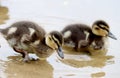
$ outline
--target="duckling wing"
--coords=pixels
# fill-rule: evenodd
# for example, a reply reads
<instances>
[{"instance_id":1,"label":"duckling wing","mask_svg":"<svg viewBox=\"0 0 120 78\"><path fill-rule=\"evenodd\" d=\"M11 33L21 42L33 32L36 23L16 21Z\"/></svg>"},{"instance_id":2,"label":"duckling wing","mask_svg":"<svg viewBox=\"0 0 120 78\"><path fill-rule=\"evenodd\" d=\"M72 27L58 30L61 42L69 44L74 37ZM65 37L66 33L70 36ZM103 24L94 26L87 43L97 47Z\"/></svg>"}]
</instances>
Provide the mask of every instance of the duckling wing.
<instances>
[{"instance_id":1,"label":"duckling wing","mask_svg":"<svg viewBox=\"0 0 120 78\"><path fill-rule=\"evenodd\" d=\"M91 31L91 28L88 26L83 24L72 24L72 25L69 25L63 29L62 33L65 40L65 42L69 42L69 41L76 42L78 43L78 41L80 41L80 40L87 40L89 35L92 31ZM68 34L65 33L68 33ZM68 32L69 32L69 33ZM69 35L68 34L69 34Z\"/></svg>"}]
</instances>

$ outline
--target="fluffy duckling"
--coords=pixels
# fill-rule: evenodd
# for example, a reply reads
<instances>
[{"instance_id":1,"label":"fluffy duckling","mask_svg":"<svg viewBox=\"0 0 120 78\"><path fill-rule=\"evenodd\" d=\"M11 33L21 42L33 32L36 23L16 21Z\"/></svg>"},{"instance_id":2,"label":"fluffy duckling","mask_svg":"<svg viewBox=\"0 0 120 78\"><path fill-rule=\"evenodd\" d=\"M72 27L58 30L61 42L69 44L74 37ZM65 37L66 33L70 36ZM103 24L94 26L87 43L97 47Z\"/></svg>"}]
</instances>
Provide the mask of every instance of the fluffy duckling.
<instances>
[{"instance_id":1,"label":"fluffy duckling","mask_svg":"<svg viewBox=\"0 0 120 78\"><path fill-rule=\"evenodd\" d=\"M88 41L87 40L89 36L89 33L92 33L91 28L88 26L84 24L72 24L67 26L60 32L62 32L64 39L64 43L66 44L70 44L71 46L71 44L76 47L73 48L77 51L79 47L86 46L88 45Z\"/></svg>"},{"instance_id":2,"label":"fluffy duckling","mask_svg":"<svg viewBox=\"0 0 120 78\"><path fill-rule=\"evenodd\" d=\"M92 26L92 33L94 34L91 34L89 40L91 40L90 43L91 41L91 46L95 47L93 48L96 49L103 49L108 45L104 44L107 42L108 37L113 38L111 39L117 40L117 38L110 32L110 28L108 24L104 21L102 20L97 20L99 21L95 21Z\"/></svg>"},{"instance_id":3,"label":"fluffy duckling","mask_svg":"<svg viewBox=\"0 0 120 78\"><path fill-rule=\"evenodd\" d=\"M109 25L104 21L102 20L98 20L94 22L92 26L92 28L87 25L83 24L72 24L65 27L62 31L63 36L64 38L64 42L70 44L71 44L71 43L75 45L74 49L78 51L80 49L88 47L88 48L91 47L95 50L99 50L105 48L105 44L108 37L108 36L116 40L116 38L110 31Z\"/></svg>"},{"instance_id":4,"label":"fluffy duckling","mask_svg":"<svg viewBox=\"0 0 120 78\"><path fill-rule=\"evenodd\" d=\"M1 32L6 40L7 40L9 44L13 49L15 51L22 54L22 57L25 59L22 61L26 61L26 62L30 60L29 55L27 54L31 53L35 53L42 58L45 58L49 56L53 51L54 50L56 50L58 54L61 58L65 58L64 57L61 46L62 46L63 42L63 39L62 34L56 31L53 31L47 34L45 33L44 29L40 27L40 26L35 23L28 21L19 21L21 22L17 22L13 24L9 27L5 29L1 29Z\"/></svg>"}]
</instances>

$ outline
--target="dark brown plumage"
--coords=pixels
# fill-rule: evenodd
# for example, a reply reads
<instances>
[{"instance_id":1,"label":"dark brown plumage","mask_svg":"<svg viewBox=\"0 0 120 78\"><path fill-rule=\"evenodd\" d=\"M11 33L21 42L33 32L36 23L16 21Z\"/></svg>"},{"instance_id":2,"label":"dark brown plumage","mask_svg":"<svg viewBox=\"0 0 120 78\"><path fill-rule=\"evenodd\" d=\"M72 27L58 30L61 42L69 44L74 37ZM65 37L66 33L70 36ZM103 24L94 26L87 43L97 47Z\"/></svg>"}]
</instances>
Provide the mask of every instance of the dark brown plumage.
<instances>
[{"instance_id":1,"label":"dark brown plumage","mask_svg":"<svg viewBox=\"0 0 120 78\"><path fill-rule=\"evenodd\" d=\"M91 28L88 26L84 24L73 24L66 26L62 31L63 37L64 35L64 42L67 43L68 43L72 41L75 45L74 49L75 48L77 50L79 46L79 43L78 45L79 41L83 41L82 40L84 41L86 39L86 35L84 31L86 31L90 33L92 33ZM67 37L65 37L65 33L70 31L70 35ZM85 42L85 44L82 44L81 47L86 46L90 43ZM86 43L87 43L87 44L86 45Z\"/></svg>"},{"instance_id":2,"label":"dark brown plumage","mask_svg":"<svg viewBox=\"0 0 120 78\"><path fill-rule=\"evenodd\" d=\"M92 50L99 50L104 49L106 45L106 41L108 37L108 36L114 39L116 39L114 35L111 33L110 32L109 26L105 21L101 20L98 20L94 22L91 28L90 26L83 24L72 24L67 26L61 31L63 35L64 39L64 43L67 44L65 43L69 44L73 43L74 45L74 49L78 51L78 50L83 49L85 48L86 50L90 47L94 49Z\"/></svg>"}]
</instances>

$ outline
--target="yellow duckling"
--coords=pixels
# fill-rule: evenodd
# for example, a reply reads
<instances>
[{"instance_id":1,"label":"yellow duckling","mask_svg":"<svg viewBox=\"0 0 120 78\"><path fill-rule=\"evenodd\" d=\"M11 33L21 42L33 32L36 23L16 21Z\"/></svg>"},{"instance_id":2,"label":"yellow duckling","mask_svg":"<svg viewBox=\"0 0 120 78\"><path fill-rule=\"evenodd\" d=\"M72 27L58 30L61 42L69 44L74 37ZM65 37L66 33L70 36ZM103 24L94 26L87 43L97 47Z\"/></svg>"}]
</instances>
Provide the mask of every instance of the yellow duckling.
<instances>
[{"instance_id":1,"label":"yellow duckling","mask_svg":"<svg viewBox=\"0 0 120 78\"><path fill-rule=\"evenodd\" d=\"M54 50L56 50L58 54L61 58L65 58L64 57L62 50L63 39L62 34L56 31L53 31L47 34L46 33L43 28L38 25L35 23L28 21L19 21L21 22L17 22L13 24L9 27L4 29L1 29L1 32L6 40L7 40L9 44L14 50L15 51L22 54L22 57L25 59L22 61L29 61L30 59L28 54L31 53L35 53L42 58L45 58L49 56L53 51Z\"/></svg>"}]
</instances>

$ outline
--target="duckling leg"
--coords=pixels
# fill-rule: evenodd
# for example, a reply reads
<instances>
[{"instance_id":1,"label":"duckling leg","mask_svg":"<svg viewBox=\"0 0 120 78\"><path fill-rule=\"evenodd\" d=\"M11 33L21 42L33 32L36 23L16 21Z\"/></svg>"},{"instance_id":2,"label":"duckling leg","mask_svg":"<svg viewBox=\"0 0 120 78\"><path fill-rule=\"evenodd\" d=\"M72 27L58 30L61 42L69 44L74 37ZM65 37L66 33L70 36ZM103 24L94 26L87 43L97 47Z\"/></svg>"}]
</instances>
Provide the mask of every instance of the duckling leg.
<instances>
[{"instance_id":1,"label":"duckling leg","mask_svg":"<svg viewBox=\"0 0 120 78\"><path fill-rule=\"evenodd\" d=\"M29 62L30 59L27 51L24 51L25 56L23 60L25 62Z\"/></svg>"},{"instance_id":2,"label":"duckling leg","mask_svg":"<svg viewBox=\"0 0 120 78\"><path fill-rule=\"evenodd\" d=\"M84 47L88 45L88 41L86 40L81 40L77 42L76 41L74 49L77 51L80 51L78 50L82 47L80 46L84 46Z\"/></svg>"},{"instance_id":3,"label":"duckling leg","mask_svg":"<svg viewBox=\"0 0 120 78\"><path fill-rule=\"evenodd\" d=\"M84 47L89 45L89 44L88 40L83 39L81 40L77 40L75 41L75 45L74 49L77 51L79 51L79 49L83 46Z\"/></svg>"},{"instance_id":4,"label":"duckling leg","mask_svg":"<svg viewBox=\"0 0 120 78\"><path fill-rule=\"evenodd\" d=\"M79 51L79 49L81 45L79 44L81 44L80 41L76 40L75 43L75 48L74 46L75 51Z\"/></svg>"},{"instance_id":5,"label":"duckling leg","mask_svg":"<svg viewBox=\"0 0 120 78\"><path fill-rule=\"evenodd\" d=\"M15 46L14 45L13 50L19 53L21 53L23 58L25 57L25 55L22 51L22 50L19 49Z\"/></svg>"},{"instance_id":6,"label":"duckling leg","mask_svg":"<svg viewBox=\"0 0 120 78\"><path fill-rule=\"evenodd\" d=\"M78 48L80 49L82 46L85 47L89 45L88 36L89 38L89 32L88 31L84 31L85 36L86 37L78 41Z\"/></svg>"},{"instance_id":7,"label":"duckling leg","mask_svg":"<svg viewBox=\"0 0 120 78\"><path fill-rule=\"evenodd\" d=\"M13 48L16 52L21 53L23 58L25 58L23 60L24 62L28 62L30 59L27 51L21 50L23 49L18 49L18 48L14 46Z\"/></svg>"},{"instance_id":8,"label":"duckling leg","mask_svg":"<svg viewBox=\"0 0 120 78\"><path fill-rule=\"evenodd\" d=\"M81 46L87 46L88 45L88 41L86 40L82 40L78 42L78 48L81 48Z\"/></svg>"}]
</instances>

